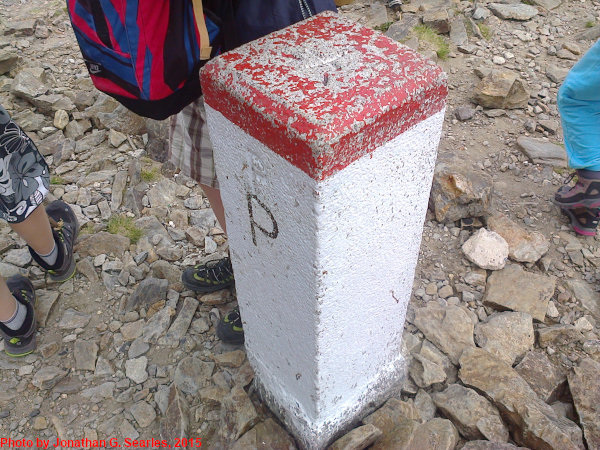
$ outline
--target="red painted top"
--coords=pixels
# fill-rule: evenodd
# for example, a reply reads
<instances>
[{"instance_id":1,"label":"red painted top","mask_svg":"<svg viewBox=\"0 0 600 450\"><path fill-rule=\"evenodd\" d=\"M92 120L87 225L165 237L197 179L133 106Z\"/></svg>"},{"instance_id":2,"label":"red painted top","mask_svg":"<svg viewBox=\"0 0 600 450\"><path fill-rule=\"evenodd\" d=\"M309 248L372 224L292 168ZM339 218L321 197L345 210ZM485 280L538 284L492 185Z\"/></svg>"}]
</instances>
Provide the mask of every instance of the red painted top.
<instances>
[{"instance_id":1,"label":"red painted top","mask_svg":"<svg viewBox=\"0 0 600 450\"><path fill-rule=\"evenodd\" d=\"M326 12L217 57L205 66L200 76L206 103L268 147L317 180L324 179L394 138L412 126L443 109L447 93L446 76L437 65L408 48L375 31Z\"/></svg>"}]
</instances>

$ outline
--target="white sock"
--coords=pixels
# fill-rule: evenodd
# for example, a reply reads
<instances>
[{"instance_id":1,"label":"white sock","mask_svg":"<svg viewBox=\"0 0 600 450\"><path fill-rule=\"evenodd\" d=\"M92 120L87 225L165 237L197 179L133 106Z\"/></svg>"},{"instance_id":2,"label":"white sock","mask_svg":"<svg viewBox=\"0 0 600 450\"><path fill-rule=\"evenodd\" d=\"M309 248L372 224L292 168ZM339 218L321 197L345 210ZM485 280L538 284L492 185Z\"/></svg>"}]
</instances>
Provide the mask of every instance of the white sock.
<instances>
[{"instance_id":1,"label":"white sock","mask_svg":"<svg viewBox=\"0 0 600 450\"><path fill-rule=\"evenodd\" d=\"M57 260L58 252L58 248L56 244L55 242L53 248L49 254L43 255L38 253L38 256L45 262L50 266L54 266Z\"/></svg>"},{"instance_id":2,"label":"white sock","mask_svg":"<svg viewBox=\"0 0 600 450\"><path fill-rule=\"evenodd\" d=\"M3 324L12 330L18 330L23 324L26 318L27 312L27 307L19 301L15 299L16 304L16 308L15 312L11 318L6 321L2 321Z\"/></svg>"}]
</instances>

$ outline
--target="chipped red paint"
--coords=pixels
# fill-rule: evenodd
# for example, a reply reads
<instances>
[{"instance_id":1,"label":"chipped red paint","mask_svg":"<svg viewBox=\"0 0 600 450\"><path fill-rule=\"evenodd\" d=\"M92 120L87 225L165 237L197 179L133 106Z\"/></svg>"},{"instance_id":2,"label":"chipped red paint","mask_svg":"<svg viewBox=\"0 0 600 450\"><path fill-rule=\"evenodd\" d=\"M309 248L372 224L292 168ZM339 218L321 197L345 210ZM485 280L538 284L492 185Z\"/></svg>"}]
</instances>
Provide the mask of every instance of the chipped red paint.
<instances>
[{"instance_id":1,"label":"chipped red paint","mask_svg":"<svg viewBox=\"0 0 600 450\"><path fill-rule=\"evenodd\" d=\"M379 33L329 13L324 13L224 54L207 64L200 75L206 103L261 142L315 179L322 180L389 141L419 122L444 109L447 92L446 76L439 67L410 49L395 42Z\"/></svg>"}]
</instances>

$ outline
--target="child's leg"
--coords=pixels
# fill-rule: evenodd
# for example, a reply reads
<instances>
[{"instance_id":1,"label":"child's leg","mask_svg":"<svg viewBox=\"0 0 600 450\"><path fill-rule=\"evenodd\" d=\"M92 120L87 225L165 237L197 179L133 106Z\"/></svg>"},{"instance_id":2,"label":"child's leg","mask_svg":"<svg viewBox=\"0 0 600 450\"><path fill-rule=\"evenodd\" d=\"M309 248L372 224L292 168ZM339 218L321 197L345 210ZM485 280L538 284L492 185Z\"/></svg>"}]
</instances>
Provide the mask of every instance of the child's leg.
<instances>
[{"instance_id":1,"label":"child's leg","mask_svg":"<svg viewBox=\"0 0 600 450\"><path fill-rule=\"evenodd\" d=\"M570 167L577 169L585 169L593 171L600 171L600 41L593 46L571 70L560 88L558 95L558 105L561 117L566 150Z\"/></svg>"}]
</instances>

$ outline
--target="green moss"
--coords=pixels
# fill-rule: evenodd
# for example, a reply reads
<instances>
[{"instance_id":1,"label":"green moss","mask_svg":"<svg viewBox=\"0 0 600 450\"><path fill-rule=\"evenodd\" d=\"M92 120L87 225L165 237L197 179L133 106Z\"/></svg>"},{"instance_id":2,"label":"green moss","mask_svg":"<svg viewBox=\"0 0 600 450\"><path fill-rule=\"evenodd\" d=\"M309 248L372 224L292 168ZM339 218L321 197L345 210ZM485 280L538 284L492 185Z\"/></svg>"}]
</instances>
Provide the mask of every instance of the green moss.
<instances>
[{"instance_id":1,"label":"green moss","mask_svg":"<svg viewBox=\"0 0 600 450\"><path fill-rule=\"evenodd\" d=\"M393 23L394 22L386 22L386 23L374 27L374 29L382 32L385 33Z\"/></svg>"},{"instance_id":2,"label":"green moss","mask_svg":"<svg viewBox=\"0 0 600 450\"><path fill-rule=\"evenodd\" d=\"M94 233L94 223L92 222L87 222L85 225L80 228L79 233L82 234L90 234Z\"/></svg>"},{"instance_id":3,"label":"green moss","mask_svg":"<svg viewBox=\"0 0 600 450\"><path fill-rule=\"evenodd\" d=\"M129 238L133 244L137 243L143 234L143 230L135 226L133 219L129 217L125 216L114 216L109 219L107 226L107 231L112 234L117 234L125 236Z\"/></svg>"},{"instance_id":4,"label":"green moss","mask_svg":"<svg viewBox=\"0 0 600 450\"><path fill-rule=\"evenodd\" d=\"M423 41L433 46L435 51L438 57L443 60L447 58L449 54L450 50L448 42L439 34L435 30L428 26L424 25L418 25L413 28L414 32L420 41Z\"/></svg>"},{"instance_id":5,"label":"green moss","mask_svg":"<svg viewBox=\"0 0 600 450\"><path fill-rule=\"evenodd\" d=\"M585 25L586 28L591 28L595 26L596 24L596 22L592 20L588 21L587 21Z\"/></svg>"}]
</instances>

